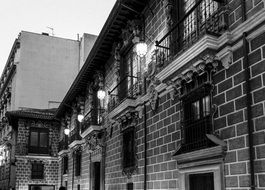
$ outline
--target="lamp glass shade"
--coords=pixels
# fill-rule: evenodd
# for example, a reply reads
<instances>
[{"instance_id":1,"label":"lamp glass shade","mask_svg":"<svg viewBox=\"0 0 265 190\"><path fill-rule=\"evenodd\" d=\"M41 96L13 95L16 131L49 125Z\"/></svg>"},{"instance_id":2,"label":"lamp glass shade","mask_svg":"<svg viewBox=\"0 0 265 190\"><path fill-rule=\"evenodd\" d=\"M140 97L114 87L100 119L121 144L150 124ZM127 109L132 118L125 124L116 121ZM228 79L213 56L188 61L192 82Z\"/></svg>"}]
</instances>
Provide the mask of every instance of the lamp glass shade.
<instances>
[{"instance_id":1,"label":"lamp glass shade","mask_svg":"<svg viewBox=\"0 0 265 190\"><path fill-rule=\"evenodd\" d=\"M65 128L64 131L65 135L69 135L70 131L69 128Z\"/></svg>"},{"instance_id":2,"label":"lamp glass shade","mask_svg":"<svg viewBox=\"0 0 265 190\"><path fill-rule=\"evenodd\" d=\"M136 44L136 52L138 56L143 57L146 55L147 51L147 44L144 42L140 42Z\"/></svg>"},{"instance_id":3,"label":"lamp glass shade","mask_svg":"<svg viewBox=\"0 0 265 190\"><path fill-rule=\"evenodd\" d=\"M84 115L82 114L78 114L77 118L79 122L82 122L84 118Z\"/></svg>"},{"instance_id":4,"label":"lamp glass shade","mask_svg":"<svg viewBox=\"0 0 265 190\"><path fill-rule=\"evenodd\" d=\"M99 89L97 93L97 95L98 99L103 100L104 99L106 94L104 90L100 89Z\"/></svg>"}]
</instances>

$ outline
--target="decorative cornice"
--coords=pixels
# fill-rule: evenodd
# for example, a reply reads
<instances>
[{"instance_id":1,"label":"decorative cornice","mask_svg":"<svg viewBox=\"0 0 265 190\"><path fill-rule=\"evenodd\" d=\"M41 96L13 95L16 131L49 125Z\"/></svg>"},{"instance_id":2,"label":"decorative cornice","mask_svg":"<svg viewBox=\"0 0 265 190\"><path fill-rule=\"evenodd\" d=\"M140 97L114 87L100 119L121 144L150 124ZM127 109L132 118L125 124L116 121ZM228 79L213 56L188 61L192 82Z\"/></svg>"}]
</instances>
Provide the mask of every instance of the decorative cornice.
<instances>
[{"instance_id":1,"label":"decorative cornice","mask_svg":"<svg viewBox=\"0 0 265 190\"><path fill-rule=\"evenodd\" d=\"M135 127L137 124L138 117L138 113L134 108L133 110L129 110L125 112L119 117L115 120L120 124L121 128L120 127L121 131L123 131L128 128L131 127Z\"/></svg>"},{"instance_id":2,"label":"decorative cornice","mask_svg":"<svg viewBox=\"0 0 265 190\"><path fill-rule=\"evenodd\" d=\"M85 141L84 139L80 140L74 140L72 143L68 145L70 149L72 149L77 146L82 145L86 142Z\"/></svg>"}]
</instances>

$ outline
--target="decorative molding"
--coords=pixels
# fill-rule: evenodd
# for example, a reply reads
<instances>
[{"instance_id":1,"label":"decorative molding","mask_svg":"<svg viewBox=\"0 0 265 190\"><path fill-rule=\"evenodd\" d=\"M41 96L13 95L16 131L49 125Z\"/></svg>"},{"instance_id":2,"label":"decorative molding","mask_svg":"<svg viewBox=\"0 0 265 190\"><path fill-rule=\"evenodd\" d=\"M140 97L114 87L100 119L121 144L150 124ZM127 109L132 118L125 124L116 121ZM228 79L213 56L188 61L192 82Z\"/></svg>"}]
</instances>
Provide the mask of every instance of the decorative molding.
<instances>
[{"instance_id":1,"label":"decorative molding","mask_svg":"<svg viewBox=\"0 0 265 190\"><path fill-rule=\"evenodd\" d=\"M104 130L99 130L101 131L95 130L93 131L85 137L85 142L83 146L83 150L84 150L88 153L92 153L96 151L97 150L101 149L104 145L104 141L103 141L105 133Z\"/></svg>"},{"instance_id":2,"label":"decorative molding","mask_svg":"<svg viewBox=\"0 0 265 190\"><path fill-rule=\"evenodd\" d=\"M108 114L110 115L108 115L110 119L114 119L119 116L123 111L124 113L124 110L129 109L135 108L136 106L136 100L132 99L125 99L124 101L113 110Z\"/></svg>"},{"instance_id":3,"label":"decorative molding","mask_svg":"<svg viewBox=\"0 0 265 190\"><path fill-rule=\"evenodd\" d=\"M221 61L222 65L225 69L228 69L232 63L233 59L233 54L232 49L229 45L228 47L224 48L222 51L217 54L218 59Z\"/></svg>"},{"instance_id":4,"label":"decorative molding","mask_svg":"<svg viewBox=\"0 0 265 190\"><path fill-rule=\"evenodd\" d=\"M70 149L72 149L77 146L79 146L85 143L85 140L83 139L81 140L74 140L72 143L68 145Z\"/></svg>"},{"instance_id":5,"label":"decorative molding","mask_svg":"<svg viewBox=\"0 0 265 190\"><path fill-rule=\"evenodd\" d=\"M163 0L164 7L165 11L166 19L166 23L168 28L168 32L170 30L173 24L173 19L172 21L173 15L173 4L172 0Z\"/></svg>"},{"instance_id":6,"label":"decorative molding","mask_svg":"<svg viewBox=\"0 0 265 190\"><path fill-rule=\"evenodd\" d=\"M134 127L137 125L138 116L138 112L137 111L133 109L134 110L129 110L121 115L121 116L116 119L116 120L120 125L121 132L127 129L127 128Z\"/></svg>"},{"instance_id":7,"label":"decorative molding","mask_svg":"<svg viewBox=\"0 0 265 190\"><path fill-rule=\"evenodd\" d=\"M102 126L96 125L91 125L81 134L79 135L83 138L84 138L91 133L93 133L95 131L100 131L102 128Z\"/></svg>"},{"instance_id":8,"label":"decorative molding","mask_svg":"<svg viewBox=\"0 0 265 190\"><path fill-rule=\"evenodd\" d=\"M189 83L196 79L196 77L194 79L194 76L198 76L203 75L201 74L207 73L208 77L208 82L211 82L212 79L211 78L210 72L215 72L218 65L220 61L219 61L215 55L209 54L207 54L203 57L202 57L200 62L196 66L194 65L191 66L183 72L175 77L175 78L165 82L166 86L167 84L167 89L170 93L170 96L172 100L173 100L181 95L186 92L181 92L181 89L185 83Z\"/></svg>"},{"instance_id":9,"label":"decorative molding","mask_svg":"<svg viewBox=\"0 0 265 190\"><path fill-rule=\"evenodd\" d=\"M222 146L221 145L217 146L210 148L203 149L182 154L173 157L177 160L177 162L178 168L181 169L208 164L211 163L217 163L223 160L223 158L225 154L226 146Z\"/></svg>"},{"instance_id":10,"label":"decorative molding","mask_svg":"<svg viewBox=\"0 0 265 190\"><path fill-rule=\"evenodd\" d=\"M114 48L114 71L115 75L116 81L118 84L120 80L120 71L121 57L120 53L121 47L122 46L121 43L115 43Z\"/></svg>"}]
</instances>

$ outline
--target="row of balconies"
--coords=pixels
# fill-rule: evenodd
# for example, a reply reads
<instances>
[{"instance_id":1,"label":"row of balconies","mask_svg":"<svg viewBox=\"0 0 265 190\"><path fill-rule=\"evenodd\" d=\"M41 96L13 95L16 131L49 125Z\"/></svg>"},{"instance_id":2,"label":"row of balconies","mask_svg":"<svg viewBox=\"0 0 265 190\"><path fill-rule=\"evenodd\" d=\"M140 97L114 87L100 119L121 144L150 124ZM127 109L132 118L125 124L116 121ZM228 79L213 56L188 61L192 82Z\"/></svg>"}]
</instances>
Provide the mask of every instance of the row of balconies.
<instances>
[{"instance_id":1,"label":"row of balconies","mask_svg":"<svg viewBox=\"0 0 265 190\"><path fill-rule=\"evenodd\" d=\"M228 28L227 19L227 11L223 1L219 1L220 5L213 1L203 1L190 11L177 23L173 26L169 26L169 30L167 34L158 41L156 41L156 45L157 49L154 53L156 67L158 68L158 72L165 68L168 64L185 50L193 45L205 35L220 36ZM119 109L118 107L122 104L128 107L132 106L136 107L135 101L139 95L145 95L146 91L145 86L149 85L147 81L137 73L137 76L133 76L127 75L116 83L119 83L108 92L107 111L113 117L126 108ZM70 133L68 140L63 139L60 143L59 151L68 148L66 145L82 139L81 135L85 133L93 126L100 126L102 123L102 114L104 110L93 109L87 115L86 120L74 128ZM148 72L146 76L148 79Z\"/></svg>"},{"instance_id":2,"label":"row of balconies","mask_svg":"<svg viewBox=\"0 0 265 190\"><path fill-rule=\"evenodd\" d=\"M69 136L65 135L64 135L63 139L59 141L58 153L59 152L63 150L67 150L69 145L73 144L71 143L80 142L82 139L82 135L83 137L96 130L100 130L103 123L103 117L104 109L91 109L85 116L84 120L76 125L75 128L70 131Z\"/></svg>"}]
</instances>

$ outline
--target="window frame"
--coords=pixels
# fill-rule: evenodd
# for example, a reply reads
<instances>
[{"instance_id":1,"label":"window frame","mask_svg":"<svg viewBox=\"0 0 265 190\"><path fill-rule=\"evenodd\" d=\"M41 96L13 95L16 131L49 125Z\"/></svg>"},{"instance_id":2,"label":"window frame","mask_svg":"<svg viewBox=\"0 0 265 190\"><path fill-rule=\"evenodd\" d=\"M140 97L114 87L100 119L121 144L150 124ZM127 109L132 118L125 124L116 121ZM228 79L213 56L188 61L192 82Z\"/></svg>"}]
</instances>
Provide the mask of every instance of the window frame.
<instances>
[{"instance_id":1,"label":"window frame","mask_svg":"<svg viewBox=\"0 0 265 190\"><path fill-rule=\"evenodd\" d=\"M44 163L38 162L34 162L32 163L31 164L31 179L44 179L44 169L45 171L44 167ZM38 168L41 167L41 169Z\"/></svg>"},{"instance_id":2,"label":"window frame","mask_svg":"<svg viewBox=\"0 0 265 190\"><path fill-rule=\"evenodd\" d=\"M204 165L202 166L192 167L184 169L180 169L179 172L180 189L190 190L189 183L189 175L196 174L209 173L213 173L213 176L214 190L222 190L223 188L224 181L223 176L223 164L213 164L211 165Z\"/></svg>"},{"instance_id":3,"label":"window frame","mask_svg":"<svg viewBox=\"0 0 265 190\"><path fill-rule=\"evenodd\" d=\"M134 97L136 94L136 90L138 83L138 76L140 71L140 67L139 62L140 64L140 59L137 55L135 51L135 47L133 43L131 41L129 44L122 48L121 53L120 51L121 56L120 67L120 73L119 71L120 77L120 83L121 83L118 90L118 95L121 100L128 97ZM135 74L136 76L133 75Z\"/></svg>"},{"instance_id":4,"label":"window frame","mask_svg":"<svg viewBox=\"0 0 265 190\"><path fill-rule=\"evenodd\" d=\"M64 161L62 161L62 165L63 167L62 166L63 175L68 174L68 164L69 160L68 156L64 156L62 160Z\"/></svg>"},{"instance_id":5,"label":"window frame","mask_svg":"<svg viewBox=\"0 0 265 190\"><path fill-rule=\"evenodd\" d=\"M82 152L79 150L75 152L74 160L75 164L75 176L81 176L81 172L82 160Z\"/></svg>"},{"instance_id":6,"label":"window frame","mask_svg":"<svg viewBox=\"0 0 265 190\"><path fill-rule=\"evenodd\" d=\"M123 132L122 130L122 138L123 142L122 147L122 151L123 155L122 160L122 164L123 170L130 170L135 168L136 164L136 149L135 132L135 128L134 126L126 128ZM131 149L130 147L131 152L128 152L128 147L130 144L131 143L127 140L130 140L132 144L131 145ZM130 138L128 138L128 136L129 134Z\"/></svg>"},{"instance_id":7,"label":"window frame","mask_svg":"<svg viewBox=\"0 0 265 190\"><path fill-rule=\"evenodd\" d=\"M212 109L211 111L212 105L212 85L209 81L208 73L204 73L206 74L202 76L196 76L192 83L183 84L182 91L186 93L181 97L181 101L183 113L182 122L182 147L180 151L182 153L195 151L204 148L212 146L214 144L205 136L213 131L212 118ZM192 111L192 106L194 102L199 102L200 107L199 110L200 118L194 117ZM203 110L204 108L203 103L203 99L208 96L208 104L207 109L208 113L204 115ZM196 140L196 142L193 141Z\"/></svg>"},{"instance_id":8,"label":"window frame","mask_svg":"<svg viewBox=\"0 0 265 190\"><path fill-rule=\"evenodd\" d=\"M44 128L30 127L29 134L28 149L28 153L37 154L49 154L49 128ZM46 145L48 146L45 147L41 147L40 144L40 135L41 133L45 133L47 136L47 141ZM31 144L32 136L32 132L37 132L38 135L37 140L38 141L37 146L32 146Z\"/></svg>"}]
</instances>

